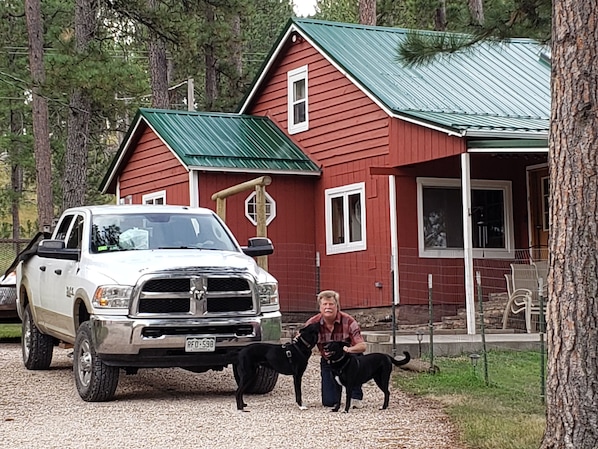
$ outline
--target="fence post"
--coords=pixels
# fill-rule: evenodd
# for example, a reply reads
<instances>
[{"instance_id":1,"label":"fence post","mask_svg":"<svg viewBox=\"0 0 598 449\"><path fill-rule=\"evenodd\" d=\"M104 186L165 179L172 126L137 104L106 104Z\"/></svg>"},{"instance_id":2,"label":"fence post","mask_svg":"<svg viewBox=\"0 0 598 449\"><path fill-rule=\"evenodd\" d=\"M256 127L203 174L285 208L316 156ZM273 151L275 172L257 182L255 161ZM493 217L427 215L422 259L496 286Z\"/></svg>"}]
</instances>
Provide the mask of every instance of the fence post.
<instances>
[{"instance_id":1,"label":"fence post","mask_svg":"<svg viewBox=\"0 0 598 449\"><path fill-rule=\"evenodd\" d=\"M428 322L429 329L429 341L430 363L430 367L429 372L435 372L434 367L434 350L433 337L434 333L433 324L433 309L432 278L432 274L428 274L429 306L429 324Z\"/></svg>"},{"instance_id":2,"label":"fence post","mask_svg":"<svg viewBox=\"0 0 598 449\"><path fill-rule=\"evenodd\" d=\"M485 384L489 386L488 365L485 333L484 313L483 308L483 294L481 284L481 276L479 271L476 271L476 279L478 294L479 310L480 318L479 318L482 343L483 358L484 368L484 372Z\"/></svg>"},{"instance_id":3,"label":"fence post","mask_svg":"<svg viewBox=\"0 0 598 449\"><path fill-rule=\"evenodd\" d=\"M539 298L539 302L540 312L539 318L540 322L539 324L540 348L540 357L541 389L541 400L542 404L545 404L545 392L546 388L545 379L545 365L544 354L545 350L544 341L545 324L544 309L543 282L543 278L538 278L539 290L538 294Z\"/></svg>"}]
</instances>

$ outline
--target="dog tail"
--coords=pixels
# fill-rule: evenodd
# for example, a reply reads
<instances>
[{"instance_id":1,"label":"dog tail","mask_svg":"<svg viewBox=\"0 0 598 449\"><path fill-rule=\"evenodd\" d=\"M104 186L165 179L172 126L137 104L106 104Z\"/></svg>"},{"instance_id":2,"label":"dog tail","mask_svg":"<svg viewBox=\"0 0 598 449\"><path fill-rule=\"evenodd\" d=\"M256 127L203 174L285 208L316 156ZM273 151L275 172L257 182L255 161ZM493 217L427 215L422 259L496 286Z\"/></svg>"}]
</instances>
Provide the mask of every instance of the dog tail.
<instances>
[{"instance_id":1,"label":"dog tail","mask_svg":"<svg viewBox=\"0 0 598 449\"><path fill-rule=\"evenodd\" d=\"M400 366L405 365L410 361L411 357L410 358L410 353L406 351L404 351L403 354L404 354L404 358L401 360L397 360L393 357L390 356L390 358L392 362L395 366Z\"/></svg>"}]
</instances>

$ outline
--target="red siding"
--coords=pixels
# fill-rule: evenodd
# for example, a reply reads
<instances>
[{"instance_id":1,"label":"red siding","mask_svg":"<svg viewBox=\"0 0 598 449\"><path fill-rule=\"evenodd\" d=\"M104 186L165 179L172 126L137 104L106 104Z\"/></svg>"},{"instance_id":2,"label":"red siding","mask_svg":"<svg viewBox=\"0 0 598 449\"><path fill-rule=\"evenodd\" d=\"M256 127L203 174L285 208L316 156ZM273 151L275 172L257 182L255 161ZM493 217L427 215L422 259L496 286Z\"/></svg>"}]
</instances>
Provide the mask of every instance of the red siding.
<instances>
[{"instance_id":1,"label":"red siding","mask_svg":"<svg viewBox=\"0 0 598 449\"><path fill-rule=\"evenodd\" d=\"M305 42L298 42L292 45L270 74L270 78L248 113L268 116L276 122L283 131L287 132L287 71L308 64L309 130L289 136L323 169L322 179L317 182L312 213L315 220L315 249L320 255L319 283L303 287L314 293L318 289L337 289L343 297L342 304L346 308L383 306L391 304L390 273L388 197L388 179L369 176L370 166L388 166L389 128L389 117L342 74ZM326 256L324 189L351 184L365 181L367 202L366 210L368 250L363 251ZM307 303L296 304L293 310L315 311L315 302L312 297ZM287 268L292 272L304 269L298 265L291 265ZM375 282L382 282L383 288L375 288ZM287 237L284 241L295 242ZM312 265L314 260L305 260Z\"/></svg>"},{"instance_id":2,"label":"red siding","mask_svg":"<svg viewBox=\"0 0 598 449\"><path fill-rule=\"evenodd\" d=\"M151 129L147 128L135 147L126 165L119 176L121 198L132 195L134 204L142 204L142 195L159 191L166 190L166 203L174 205L189 205L189 180L188 173L179 161L155 134Z\"/></svg>"},{"instance_id":3,"label":"red siding","mask_svg":"<svg viewBox=\"0 0 598 449\"><path fill-rule=\"evenodd\" d=\"M271 175L272 179L271 185L267 186L266 190L276 203L276 217L267 227L268 236L274 244L275 250L274 254L268 258L268 269L279 280L282 312L313 310L316 292L314 196L314 184L317 180L312 177ZM252 179L257 176L247 174L203 172L199 176L200 206L216 209L216 203L210 199L215 192ZM226 222L242 245L247 244L247 239L256 235L256 227L245 217L245 201L252 191L250 190L228 198L226 205Z\"/></svg>"},{"instance_id":4,"label":"red siding","mask_svg":"<svg viewBox=\"0 0 598 449\"><path fill-rule=\"evenodd\" d=\"M305 42L296 42L272 72L271 77L249 112L258 115L266 115L273 119L287 133L287 72L307 64L308 74L309 130L291 136L313 160L324 167L346 163L359 159L366 159L376 156L388 154L389 122L388 116L345 77Z\"/></svg>"},{"instance_id":5,"label":"red siding","mask_svg":"<svg viewBox=\"0 0 598 449\"><path fill-rule=\"evenodd\" d=\"M453 136L450 136L443 132L416 125L412 123L397 119L393 119L391 125L391 149L390 166L402 166L444 158L450 156L457 155L466 152L466 144L465 139Z\"/></svg>"}]
</instances>

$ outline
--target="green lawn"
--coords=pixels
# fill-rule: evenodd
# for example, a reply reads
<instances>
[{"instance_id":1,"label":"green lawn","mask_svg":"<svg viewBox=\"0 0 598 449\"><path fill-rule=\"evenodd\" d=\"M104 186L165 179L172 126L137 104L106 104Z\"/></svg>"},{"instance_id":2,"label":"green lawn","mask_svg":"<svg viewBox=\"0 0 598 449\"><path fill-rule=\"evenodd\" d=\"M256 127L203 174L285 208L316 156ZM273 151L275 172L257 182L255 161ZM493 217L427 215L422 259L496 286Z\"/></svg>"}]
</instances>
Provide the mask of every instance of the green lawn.
<instances>
[{"instance_id":1,"label":"green lawn","mask_svg":"<svg viewBox=\"0 0 598 449\"><path fill-rule=\"evenodd\" d=\"M15 324L0 324L0 341L5 340L11 340L20 338L21 334L21 326L20 322Z\"/></svg>"},{"instance_id":2,"label":"green lawn","mask_svg":"<svg viewBox=\"0 0 598 449\"><path fill-rule=\"evenodd\" d=\"M542 401L541 357L539 352L494 351L488 353L488 386L485 381L483 359L479 361L474 371L468 356L453 358L435 358L435 363L440 369L440 373L436 374L401 372L395 376L395 382L402 390L439 401L445 405L446 412L458 429L465 444L472 449L535 449L539 447L545 426L545 407Z\"/></svg>"}]
</instances>

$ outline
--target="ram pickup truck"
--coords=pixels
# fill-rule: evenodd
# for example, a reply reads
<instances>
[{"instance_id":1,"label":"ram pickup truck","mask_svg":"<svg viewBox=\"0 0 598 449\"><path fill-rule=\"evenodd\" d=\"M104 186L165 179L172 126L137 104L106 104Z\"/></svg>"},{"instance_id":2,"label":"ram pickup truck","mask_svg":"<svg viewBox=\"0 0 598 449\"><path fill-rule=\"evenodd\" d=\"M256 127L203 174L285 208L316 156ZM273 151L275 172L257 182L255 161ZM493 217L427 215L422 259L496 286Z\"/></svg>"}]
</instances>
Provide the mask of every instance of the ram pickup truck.
<instances>
[{"instance_id":1,"label":"ram pickup truck","mask_svg":"<svg viewBox=\"0 0 598 449\"><path fill-rule=\"evenodd\" d=\"M72 349L75 384L81 399L91 402L107 401L114 397L121 369L132 375L142 368L180 367L196 372L220 370L231 364L236 378L235 362L238 351L251 342L280 342L281 322L277 280L258 266L252 257L271 254L274 248L267 238L250 238L247 247L241 247L221 219L209 209L179 206L119 205L70 208L62 214L50 239L40 240L17 265L17 310L22 322L22 351L25 368L32 370L44 370L50 367L55 346ZM274 388L279 374L263 367L253 385L253 393L266 393Z\"/></svg>"}]
</instances>

